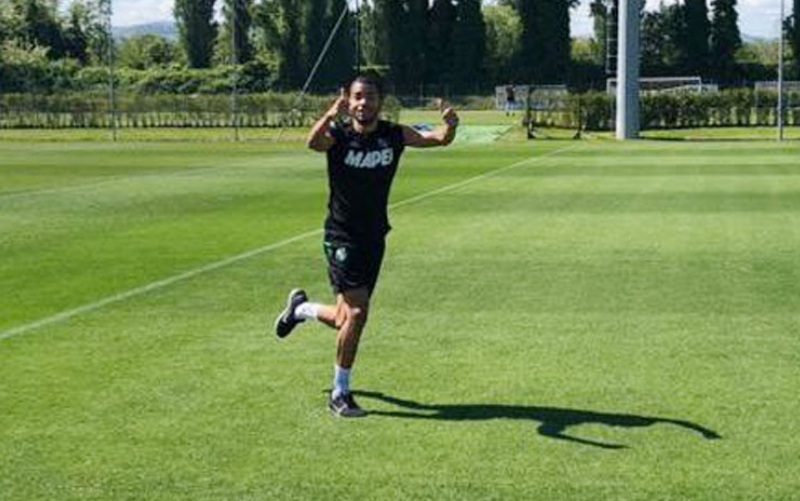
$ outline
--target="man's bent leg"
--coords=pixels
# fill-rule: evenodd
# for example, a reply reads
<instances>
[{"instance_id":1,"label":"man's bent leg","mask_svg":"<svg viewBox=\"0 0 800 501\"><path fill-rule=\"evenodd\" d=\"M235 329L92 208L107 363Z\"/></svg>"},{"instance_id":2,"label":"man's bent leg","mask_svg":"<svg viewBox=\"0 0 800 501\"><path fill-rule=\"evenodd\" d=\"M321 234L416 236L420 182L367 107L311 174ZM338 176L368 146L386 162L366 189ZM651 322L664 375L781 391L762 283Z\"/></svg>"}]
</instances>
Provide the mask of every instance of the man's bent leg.
<instances>
[{"instance_id":1,"label":"man's bent leg","mask_svg":"<svg viewBox=\"0 0 800 501\"><path fill-rule=\"evenodd\" d=\"M338 331L344 322L346 311L344 307L344 300L341 293L337 299L338 305L330 305L305 301L296 305L292 301L292 294L290 294L289 306L281 314L279 319L287 316L294 312L293 323L298 323L307 320L316 320Z\"/></svg>"},{"instance_id":2,"label":"man's bent leg","mask_svg":"<svg viewBox=\"0 0 800 501\"><path fill-rule=\"evenodd\" d=\"M337 324L336 315L337 317L338 308L337 306L325 305L320 305L317 314L316 319L320 322L332 328L337 329L341 326Z\"/></svg>"}]
</instances>

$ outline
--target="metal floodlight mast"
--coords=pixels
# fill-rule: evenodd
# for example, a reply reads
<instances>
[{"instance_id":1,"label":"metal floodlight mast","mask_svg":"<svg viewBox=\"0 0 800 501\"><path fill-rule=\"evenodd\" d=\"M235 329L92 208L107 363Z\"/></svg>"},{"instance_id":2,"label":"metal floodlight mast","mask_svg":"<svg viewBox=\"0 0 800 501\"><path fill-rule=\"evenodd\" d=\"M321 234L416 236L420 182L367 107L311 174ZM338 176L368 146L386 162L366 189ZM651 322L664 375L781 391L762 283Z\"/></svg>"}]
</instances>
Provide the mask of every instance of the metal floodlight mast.
<instances>
[{"instance_id":1,"label":"metal floodlight mast","mask_svg":"<svg viewBox=\"0 0 800 501\"><path fill-rule=\"evenodd\" d=\"M117 118L116 101L115 78L114 43L112 27L112 16L113 12L112 5L112 0L102 0L99 5L100 13L102 17L106 35L106 55L109 74L109 104L110 126L112 134L112 141L117 142Z\"/></svg>"},{"instance_id":2,"label":"metal floodlight mast","mask_svg":"<svg viewBox=\"0 0 800 501\"><path fill-rule=\"evenodd\" d=\"M778 142L783 141L784 137L784 110L783 97L784 75L784 34L785 4L784 0L780 0L779 43L779 54L778 77L778 83L777 88L778 92L777 115L778 137Z\"/></svg>"},{"instance_id":3,"label":"metal floodlight mast","mask_svg":"<svg viewBox=\"0 0 800 501\"><path fill-rule=\"evenodd\" d=\"M617 75L616 114L616 137L621 140L637 138L640 130L639 103L639 66L640 62L639 43L640 24L639 7L641 0L620 0L619 5Z\"/></svg>"},{"instance_id":4,"label":"metal floodlight mast","mask_svg":"<svg viewBox=\"0 0 800 501\"><path fill-rule=\"evenodd\" d=\"M238 73L237 69L238 59L236 38L237 36L237 13L238 5L241 0L234 0L231 2L232 10L230 19L231 53L231 64L232 62L231 83L232 90L231 101L231 109L233 133L233 141L238 142L239 138L238 115L238 102L237 104L238 94L237 79Z\"/></svg>"}]
</instances>

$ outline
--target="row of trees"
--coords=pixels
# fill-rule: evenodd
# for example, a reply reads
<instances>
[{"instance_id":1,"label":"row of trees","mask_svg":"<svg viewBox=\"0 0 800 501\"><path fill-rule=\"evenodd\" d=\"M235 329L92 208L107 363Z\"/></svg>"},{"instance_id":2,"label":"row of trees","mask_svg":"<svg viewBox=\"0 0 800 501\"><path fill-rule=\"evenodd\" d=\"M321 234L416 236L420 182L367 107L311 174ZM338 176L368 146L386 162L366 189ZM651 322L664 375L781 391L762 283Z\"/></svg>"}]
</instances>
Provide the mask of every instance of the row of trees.
<instances>
[{"instance_id":1,"label":"row of trees","mask_svg":"<svg viewBox=\"0 0 800 501\"><path fill-rule=\"evenodd\" d=\"M735 8L736 0L711 0L712 12L710 18L706 0L684 0L684 3L661 4L658 11L648 12L643 15L642 30L642 57L645 68L657 73L667 71L679 74L698 75L725 82L737 79L736 62L736 55L742 44L741 36L738 28L738 16Z\"/></svg>"},{"instance_id":2,"label":"row of trees","mask_svg":"<svg viewBox=\"0 0 800 501\"><path fill-rule=\"evenodd\" d=\"M329 69L337 68L349 70L354 61L355 38L360 36L361 64L385 69L399 90L411 90L421 85L445 85L464 88L476 83L512 81L542 83L572 82L587 77L586 72L577 71L570 33L570 15L579 0L501 0L485 5L479 0L362 0L360 34L352 12L346 11L342 29L337 34L336 43L329 55L331 61L319 82L338 82L342 74ZM725 84L764 76L749 73L737 58L743 45L738 26L737 0L689 0L661 5L657 11L646 12L641 0L643 74L699 75ZM254 26L265 34L263 49L272 56L279 73L278 81L289 87L297 87L308 71L345 5L345 0L263 0L255 5L252 0L223 0L226 6L237 2L241 3L239 18L248 20L238 31L242 36ZM589 73L601 80L615 68L617 16L619 0L592 0L590 12L594 19L594 71ZM783 27L795 53L793 74L800 77L800 30L792 15ZM178 4L205 4L205 25L213 25L211 6L215 0L178 0ZM256 52L247 46L238 61L246 60ZM800 12L800 0L793 0L794 12ZM226 26L232 24L226 14Z\"/></svg>"},{"instance_id":3,"label":"row of trees","mask_svg":"<svg viewBox=\"0 0 800 501\"><path fill-rule=\"evenodd\" d=\"M251 65L273 88L294 89L301 87L327 42L331 45L314 82L317 91L330 89L351 73L355 64L380 68L387 73L399 92L409 92L423 85L446 85L455 91L469 92L501 82L570 83L602 82L608 72L614 71L618 0L592 0L591 9L595 29L588 56L575 53L576 43L570 36L570 15L579 0L499 0L487 4L479 0L361 0L360 23L346 0L175 0L174 15L179 35L175 41L156 35L140 36L118 42L113 56L119 66L141 70L157 67L201 69L232 65ZM736 0L684 0L662 4L656 12L642 12L642 74L700 75L724 84L763 77L740 63L742 42L738 27ZM0 76L7 79L30 65L72 65L79 68L106 65L110 51L107 21L113 0L74 0L63 13L57 0L3 0L0 4ZM792 15L784 27L794 53L794 77L800 77L800 27ZM215 18L216 6L222 7L222 19ZM800 12L800 0L793 0L794 12ZM328 40L337 25L336 36Z\"/></svg>"},{"instance_id":4,"label":"row of trees","mask_svg":"<svg viewBox=\"0 0 800 501\"><path fill-rule=\"evenodd\" d=\"M57 0L4 0L0 5L0 43L3 47L0 51L0 62L11 58L10 54L17 54L21 52L41 52L50 60L72 59L83 65L102 62L108 41L107 30L102 18L111 4L102 0L76 0L64 16L59 11L59 4Z\"/></svg>"},{"instance_id":5,"label":"row of trees","mask_svg":"<svg viewBox=\"0 0 800 501\"><path fill-rule=\"evenodd\" d=\"M737 0L696 0L683 0L679 2L662 3L656 11L641 11L641 51L642 73L649 76L668 75L686 75L699 76L725 84L737 84L744 81L769 78L765 73L773 72L778 53L759 69L751 56L753 51L746 51L738 26ZM617 14L618 0L591 0L591 14L594 20L594 37L591 48L591 61L602 64L611 72L615 67ZM791 69L794 77L800 77L800 30L795 28L794 15L785 22L784 31L790 42L790 49L796 56ZM794 11L800 11L800 0L794 0ZM770 43L755 42L750 44L757 46Z\"/></svg>"}]
</instances>

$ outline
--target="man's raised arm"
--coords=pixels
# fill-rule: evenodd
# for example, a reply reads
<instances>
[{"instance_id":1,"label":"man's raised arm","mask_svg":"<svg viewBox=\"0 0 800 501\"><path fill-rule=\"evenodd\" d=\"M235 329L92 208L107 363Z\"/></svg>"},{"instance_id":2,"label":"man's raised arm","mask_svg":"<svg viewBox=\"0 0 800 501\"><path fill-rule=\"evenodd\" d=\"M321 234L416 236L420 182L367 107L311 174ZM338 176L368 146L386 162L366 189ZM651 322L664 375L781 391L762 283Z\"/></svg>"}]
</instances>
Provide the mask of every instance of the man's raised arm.
<instances>
[{"instance_id":1,"label":"man's raised arm","mask_svg":"<svg viewBox=\"0 0 800 501\"><path fill-rule=\"evenodd\" d=\"M320 152L325 152L333 146L335 141L329 130L330 124L341 113L347 113L347 98L343 88L341 94L323 116L316 121L308 134L306 144L311 149Z\"/></svg>"},{"instance_id":2,"label":"man's raised arm","mask_svg":"<svg viewBox=\"0 0 800 501\"><path fill-rule=\"evenodd\" d=\"M404 141L407 146L423 148L449 145L454 140L459 121L459 117L452 107L447 107L441 111L444 124L431 131L419 131L407 126L403 126L403 131Z\"/></svg>"}]
</instances>

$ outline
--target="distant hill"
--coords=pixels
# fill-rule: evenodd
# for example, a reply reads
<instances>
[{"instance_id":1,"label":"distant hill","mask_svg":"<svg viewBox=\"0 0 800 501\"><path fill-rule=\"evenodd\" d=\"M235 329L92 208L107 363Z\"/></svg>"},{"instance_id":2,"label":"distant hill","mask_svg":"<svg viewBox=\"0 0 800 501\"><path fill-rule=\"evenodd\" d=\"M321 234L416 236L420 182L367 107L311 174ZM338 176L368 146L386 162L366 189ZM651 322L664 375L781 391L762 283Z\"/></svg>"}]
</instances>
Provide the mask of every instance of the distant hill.
<instances>
[{"instance_id":1,"label":"distant hill","mask_svg":"<svg viewBox=\"0 0 800 501\"><path fill-rule=\"evenodd\" d=\"M745 33L741 33L741 38L743 43L752 43L771 42L779 40L777 36L773 37L769 37L757 36L749 35Z\"/></svg>"},{"instance_id":2,"label":"distant hill","mask_svg":"<svg viewBox=\"0 0 800 501\"><path fill-rule=\"evenodd\" d=\"M136 25L115 27L112 30L115 39L123 39L146 34L150 34L159 35L171 40L176 40L178 37L178 31L174 22L170 21L164 21L160 22L156 22Z\"/></svg>"}]
</instances>

